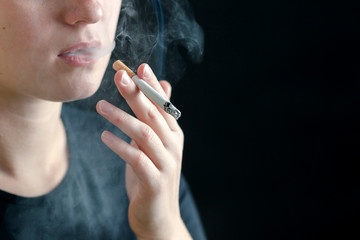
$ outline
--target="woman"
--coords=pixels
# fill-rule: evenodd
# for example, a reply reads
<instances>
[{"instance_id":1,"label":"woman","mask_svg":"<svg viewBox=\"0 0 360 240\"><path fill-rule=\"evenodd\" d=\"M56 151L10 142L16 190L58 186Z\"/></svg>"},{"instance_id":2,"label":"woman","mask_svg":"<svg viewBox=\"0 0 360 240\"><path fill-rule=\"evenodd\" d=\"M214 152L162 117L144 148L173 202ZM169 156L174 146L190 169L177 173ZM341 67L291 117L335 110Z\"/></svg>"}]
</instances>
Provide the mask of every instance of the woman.
<instances>
[{"instance_id":1,"label":"woman","mask_svg":"<svg viewBox=\"0 0 360 240\"><path fill-rule=\"evenodd\" d=\"M0 194L0 239L135 239L203 239L204 235L192 198L180 173L182 157L183 134L175 119L157 107L142 94L123 71L117 72L114 79L117 87L137 118L103 100L97 104L96 109L100 115L71 107L65 106L61 103L90 97L98 88L109 60L109 55L99 58L87 56L82 50L105 47L113 43L120 9L121 0L30 0L26 1L12 0L0 0ZM143 64L138 68L138 75L165 96L170 97L171 87L167 81L158 82L149 65ZM99 144L100 132L102 140L112 151ZM103 131L105 120L113 124L105 126L108 131Z\"/></svg>"}]
</instances>

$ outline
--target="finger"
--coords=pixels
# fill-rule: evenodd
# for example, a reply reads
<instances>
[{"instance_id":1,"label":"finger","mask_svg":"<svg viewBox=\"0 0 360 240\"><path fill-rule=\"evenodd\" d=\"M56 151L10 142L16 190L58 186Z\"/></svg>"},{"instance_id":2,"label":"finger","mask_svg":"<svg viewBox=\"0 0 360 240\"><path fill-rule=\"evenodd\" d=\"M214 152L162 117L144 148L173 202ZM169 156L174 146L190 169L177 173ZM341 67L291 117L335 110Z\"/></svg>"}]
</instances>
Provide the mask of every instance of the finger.
<instances>
[{"instance_id":1,"label":"finger","mask_svg":"<svg viewBox=\"0 0 360 240\"><path fill-rule=\"evenodd\" d=\"M161 95L165 97L167 97L167 96L150 67L146 64L141 64L138 69L138 76L145 81L152 87ZM170 129L174 131L179 131L180 129L178 123L174 117L167 113L160 107L157 106L160 112L163 116L166 121L169 125Z\"/></svg>"},{"instance_id":2,"label":"finger","mask_svg":"<svg viewBox=\"0 0 360 240\"><path fill-rule=\"evenodd\" d=\"M122 159L131 166L134 172L140 180L144 182L148 182L155 175L153 174L158 174L158 170L151 160L139 149L134 147L116 136L108 131L104 131L101 136L102 141L115 153Z\"/></svg>"},{"instance_id":3,"label":"finger","mask_svg":"<svg viewBox=\"0 0 360 240\"><path fill-rule=\"evenodd\" d=\"M129 77L125 71L118 71L115 76L115 83L117 87L121 94L127 102L138 119L150 126L156 133L162 141L164 143L171 138L171 132L169 127L166 121L163 116L155 105L142 93L138 89L135 84Z\"/></svg>"},{"instance_id":4,"label":"finger","mask_svg":"<svg viewBox=\"0 0 360 240\"><path fill-rule=\"evenodd\" d=\"M133 139L130 143L130 145L137 149L139 149L139 148L135 141Z\"/></svg>"},{"instance_id":5,"label":"finger","mask_svg":"<svg viewBox=\"0 0 360 240\"><path fill-rule=\"evenodd\" d=\"M104 100L98 102L96 108L98 113L117 127L134 140L139 147L153 162L159 169L166 164L164 157L168 154L162 142L156 134L152 129L152 128L127 113L116 107Z\"/></svg>"},{"instance_id":6,"label":"finger","mask_svg":"<svg viewBox=\"0 0 360 240\"><path fill-rule=\"evenodd\" d=\"M171 93L172 89L171 85L168 81L164 80L163 80L159 81L159 82L167 97L169 100L171 97Z\"/></svg>"}]
</instances>

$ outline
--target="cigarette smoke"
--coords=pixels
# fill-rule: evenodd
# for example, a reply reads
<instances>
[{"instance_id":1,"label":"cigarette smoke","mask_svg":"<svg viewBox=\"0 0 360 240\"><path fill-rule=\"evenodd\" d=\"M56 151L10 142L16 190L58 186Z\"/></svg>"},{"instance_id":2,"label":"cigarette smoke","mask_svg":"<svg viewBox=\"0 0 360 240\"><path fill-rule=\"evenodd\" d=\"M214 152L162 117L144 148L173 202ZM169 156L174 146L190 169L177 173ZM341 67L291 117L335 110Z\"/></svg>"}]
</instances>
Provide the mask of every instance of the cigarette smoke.
<instances>
[{"instance_id":1,"label":"cigarette smoke","mask_svg":"<svg viewBox=\"0 0 360 240\"><path fill-rule=\"evenodd\" d=\"M114 55L119 58L132 68L136 68L141 62L148 62L153 68L156 74L160 78L170 78L178 81L185 68L184 60L191 60L197 62L201 60L203 45L203 35L201 29L194 19L193 14L188 2L185 0L150 0L146 1L134 0L125 0L122 6L119 23L117 37L117 47ZM186 52L189 58L187 59L181 56L181 51Z\"/></svg>"},{"instance_id":2,"label":"cigarette smoke","mask_svg":"<svg viewBox=\"0 0 360 240\"><path fill-rule=\"evenodd\" d=\"M125 101L118 92L113 80L115 72L112 68L112 63L119 59L135 71L140 64L145 62L150 65L159 79L165 79L173 84L181 78L188 62L198 62L202 59L203 49L203 32L195 20L189 4L186 0L123 0L116 36L116 47L112 54L100 88L93 97L67 104L90 111L95 111L95 103L104 98L130 114L131 110ZM83 169L87 174L91 175L90 179L98 183L92 185L103 186L92 190L102 192L116 187L102 182L98 174L119 176L119 184L125 186L124 172L116 172L112 166L113 162L105 162L109 153L103 152L99 132L93 130L93 119L78 120L78 126L73 127L81 132L94 131L94 135L90 140L80 134L78 138L83 146L78 149L86 156L86 152L96 152L97 156L91 157L101 162L101 169ZM100 205L96 216L105 225L113 227L106 234L114 237L119 229L111 224L112 219L108 218L108 213L103 211ZM119 204L114 210L120 215L127 214ZM104 204L113 205L114 199L100 199ZM89 200L84 199L84 203L80 204L85 208L90 208ZM88 189L84 183L79 183L79 189ZM74 212L74 222L82 222ZM104 130L113 129L108 125L104 122ZM91 216L86 220L91 221ZM103 196L100 192L98 196ZM94 224L94 229L98 228ZM92 130L83 130L87 128Z\"/></svg>"},{"instance_id":3,"label":"cigarette smoke","mask_svg":"<svg viewBox=\"0 0 360 240\"><path fill-rule=\"evenodd\" d=\"M96 94L90 98L72 103L83 108L94 109L95 103L99 100L104 98L112 102L125 110L129 110L128 106L119 94L113 82L113 78L115 73L111 66L113 62L119 59L135 71L140 64L145 62L149 64L152 68L159 80L164 78L174 85L180 79L186 68L187 63L192 62L197 63L202 60L203 50L203 34L202 30L195 20L193 12L188 0L123 0L116 35L116 47L112 54L111 58L102 83Z\"/></svg>"}]
</instances>

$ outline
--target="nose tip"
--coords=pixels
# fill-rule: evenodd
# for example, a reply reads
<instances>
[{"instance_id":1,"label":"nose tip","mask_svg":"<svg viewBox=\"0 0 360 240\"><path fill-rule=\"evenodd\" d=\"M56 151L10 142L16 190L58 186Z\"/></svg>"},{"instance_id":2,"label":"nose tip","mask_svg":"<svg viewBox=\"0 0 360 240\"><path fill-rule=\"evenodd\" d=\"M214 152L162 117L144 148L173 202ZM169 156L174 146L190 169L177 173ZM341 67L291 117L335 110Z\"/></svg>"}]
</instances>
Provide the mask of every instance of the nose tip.
<instances>
[{"instance_id":1,"label":"nose tip","mask_svg":"<svg viewBox=\"0 0 360 240\"><path fill-rule=\"evenodd\" d=\"M90 24L98 22L103 16L103 9L99 2L96 0L73 0L71 6L68 7L65 11L63 17L64 15L64 20L67 24L74 25L78 23L86 23Z\"/></svg>"},{"instance_id":2,"label":"nose tip","mask_svg":"<svg viewBox=\"0 0 360 240\"><path fill-rule=\"evenodd\" d=\"M91 22L94 23L99 21L103 16L103 11L102 7L98 4L98 7L96 8L94 8L94 12L92 16Z\"/></svg>"}]
</instances>

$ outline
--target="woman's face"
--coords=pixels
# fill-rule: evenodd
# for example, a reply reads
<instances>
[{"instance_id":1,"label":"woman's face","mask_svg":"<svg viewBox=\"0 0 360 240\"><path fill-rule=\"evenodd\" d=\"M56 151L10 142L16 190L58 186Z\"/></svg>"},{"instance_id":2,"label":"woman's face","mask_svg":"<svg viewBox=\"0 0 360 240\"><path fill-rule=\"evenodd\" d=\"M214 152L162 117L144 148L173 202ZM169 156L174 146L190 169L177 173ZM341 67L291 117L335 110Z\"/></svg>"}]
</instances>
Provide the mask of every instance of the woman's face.
<instances>
[{"instance_id":1,"label":"woman's face","mask_svg":"<svg viewBox=\"0 0 360 240\"><path fill-rule=\"evenodd\" d=\"M67 101L84 98L93 94L99 86L108 62L110 54L98 59L86 56L86 53L79 51L68 55L65 53L79 48L98 47L111 45L114 40L117 22L120 10L121 0L0 0L0 94L9 94L32 97L54 101Z\"/></svg>"}]
</instances>

